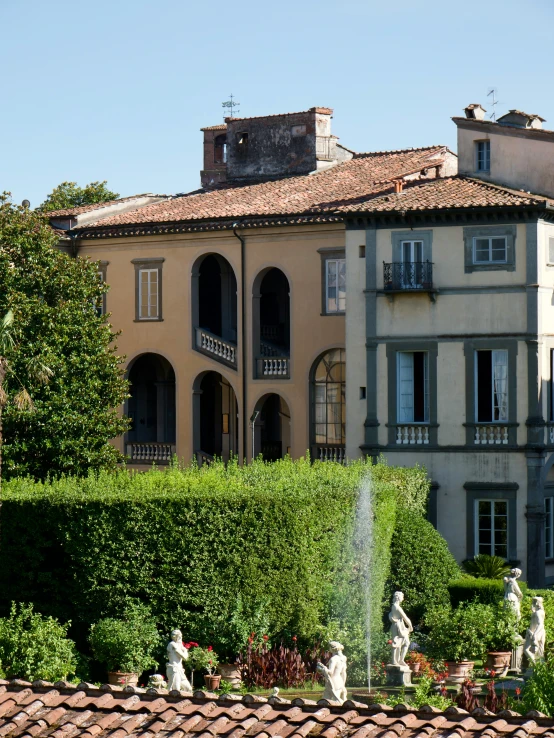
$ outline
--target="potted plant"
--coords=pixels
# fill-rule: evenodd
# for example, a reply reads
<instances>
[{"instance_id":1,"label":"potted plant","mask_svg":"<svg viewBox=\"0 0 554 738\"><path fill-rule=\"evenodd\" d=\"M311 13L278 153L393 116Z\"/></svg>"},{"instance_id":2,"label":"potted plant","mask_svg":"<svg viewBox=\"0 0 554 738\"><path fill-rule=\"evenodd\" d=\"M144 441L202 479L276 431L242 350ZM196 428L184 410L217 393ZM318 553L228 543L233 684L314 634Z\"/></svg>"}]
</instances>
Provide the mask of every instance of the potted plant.
<instances>
[{"instance_id":1,"label":"potted plant","mask_svg":"<svg viewBox=\"0 0 554 738\"><path fill-rule=\"evenodd\" d=\"M193 647L189 654L189 664L193 672L196 670L204 670L207 672L204 676L204 681L207 689L213 691L219 688L221 679L221 675L215 673L218 666L218 656L211 645L206 648L200 647Z\"/></svg>"},{"instance_id":2,"label":"potted plant","mask_svg":"<svg viewBox=\"0 0 554 738\"><path fill-rule=\"evenodd\" d=\"M474 666L474 659L479 658L486 652L487 634L493 610L490 606L477 603L461 604L456 610L447 607L437 608L429 612L426 617L426 625L430 628L429 641L429 651L431 656L444 660L448 671L447 681L454 683L461 683L468 677Z\"/></svg>"},{"instance_id":3,"label":"potted plant","mask_svg":"<svg viewBox=\"0 0 554 738\"><path fill-rule=\"evenodd\" d=\"M104 618L91 626L89 640L95 659L105 664L108 672L108 683L124 685L137 685L140 674L144 671L154 667L158 664L152 654L161 641L157 630L155 621L147 607L143 605L134 605L127 608L122 618Z\"/></svg>"},{"instance_id":4,"label":"potted plant","mask_svg":"<svg viewBox=\"0 0 554 738\"><path fill-rule=\"evenodd\" d=\"M496 608L495 616L488 631L486 667L497 674L507 672L510 666L512 651L520 640L517 631L517 617L513 609L501 605Z\"/></svg>"}]
</instances>

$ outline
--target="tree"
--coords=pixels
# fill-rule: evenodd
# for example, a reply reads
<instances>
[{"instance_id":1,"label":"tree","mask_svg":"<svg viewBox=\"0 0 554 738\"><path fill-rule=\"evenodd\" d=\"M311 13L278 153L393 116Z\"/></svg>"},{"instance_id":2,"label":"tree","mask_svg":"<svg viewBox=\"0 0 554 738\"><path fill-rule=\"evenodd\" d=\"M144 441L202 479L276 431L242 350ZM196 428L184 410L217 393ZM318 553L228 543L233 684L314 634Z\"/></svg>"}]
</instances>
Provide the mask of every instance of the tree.
<instances>
[{"instance_id":1,"label":"tree","mask_svg":"<svg viewBox=\"0 0 554 738\"><path fill-rule=\"evenodd\" d=\"M98 316L96 306L107 288L98 279L98 264L84 259L75 259L57 249L57 238L42 215L12 204L8 195L2 195L0 203L0 316L12 311L14 317L9 328L14 347L9 360L10 370L32 398L32 408L12 401L21 387L14 382L6 383L5 391L3 460L5 477L24 474L44 479L48 474L70 473L81 474L93 469L113 467L122 457L109 441L126 430L128 424L118 411L127 395L127 383L123 375L122 358L116 355L115 335L105 316ZM53 375L46 385L36 373L36 366L48 367Z\"/></svg>"},{"instance_id":2,"label":"tree","mask_svg":"<svg viewBox=\"0 0 554 738\"><path fill-rule=\"evenodd\" d=\"M7 405L9 400L7 389L7 380L12 371L10 356L15 353L17 349L13 339L12 332L14 317L13 313L10 309L0 321L0 489L1 487L2 459L3 427L2 428L3 412ZM28 357L27 366L30 376L40 384L47 384L52 376L52 370L35 357ZM14 377L19 386L16 393L12 395L12 402L17 409L24 411L34 410L32 399L25 387L20 383L18 378Z\"/></svg>"},{"instance_id":3,"label":"tree","mask_svg":"<svg viewBox=\"0 0 554 738\"><path fill-rule=\"evenodd\" d=\"M117 199L120 194L110 191L107 187L107 181L101 182L98 181L90 183L84 187L80 187L74 182L64 182L59 185L48 195L46 199L37 209L42 212L47 212L104 202Z\"/></svg>"}]
</instances>

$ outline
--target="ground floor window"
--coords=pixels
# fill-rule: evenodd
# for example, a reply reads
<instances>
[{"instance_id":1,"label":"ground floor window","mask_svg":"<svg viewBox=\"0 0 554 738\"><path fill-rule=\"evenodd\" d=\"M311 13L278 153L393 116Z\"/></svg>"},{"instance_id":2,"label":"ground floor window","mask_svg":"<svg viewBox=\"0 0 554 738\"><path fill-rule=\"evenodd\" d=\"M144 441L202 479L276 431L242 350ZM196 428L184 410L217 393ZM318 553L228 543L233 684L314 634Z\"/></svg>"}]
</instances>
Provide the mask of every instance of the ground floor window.
<instances>
[{"instance_id":1,"label":"ground floor window","mask_svg":"<svg viewBox=\"0 0 554 738\"><path fill-rule=\"evenodd\" d=\"M544 502L545 502L545 556L548 560L554 558L554 541L553 537L554 523L554 497L547 497Z\"/></svg>"},{"instance_id":2,"label":"ground floor window","mask_svg":"<svg viewBox=\"0 0 554 738\"><path fill-rule=\"evenodd\" d=\"M482 554L499 556L507 560L508 556L508 501L500 499L496 500L485 500L481 499L475 501L476 509L475 521L476 525L475 546L475 555Z\"/></svg>"}]
</instances>

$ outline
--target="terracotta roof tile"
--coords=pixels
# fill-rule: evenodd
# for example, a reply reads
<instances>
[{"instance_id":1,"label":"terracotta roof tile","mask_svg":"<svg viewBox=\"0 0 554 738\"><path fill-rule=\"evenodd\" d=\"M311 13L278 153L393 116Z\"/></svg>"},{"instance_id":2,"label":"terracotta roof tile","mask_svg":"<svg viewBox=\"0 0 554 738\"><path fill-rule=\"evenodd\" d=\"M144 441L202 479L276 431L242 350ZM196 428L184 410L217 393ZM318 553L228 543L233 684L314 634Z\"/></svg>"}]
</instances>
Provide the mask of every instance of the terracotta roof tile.
<instances>
[{"instance_id":1,"label":"terracotta roof tile","mask_svg":"<svg viewBox=\"0 0 554 738\"><path fill-rule=\"evenodd\" d=\"M521 716L511 711L505 711L495 716L481 709L470 714L458 708L450 708L443 714L428 709L412 710L406 705L399 705L394 708L356 703L356 710L350 701L341 707L324 705L324 701L295 700L296 704L260 702L259 696L248 695L235 701L200 692L185 698L180 694L153 694L140 689L115 687L109 691L82 685L78 688L57 684L54 690L47 684L30 688L24 683L0 682L0 705L5 709L0 721L0 735L13 738L186 738L193 733L198 738L244 738L249 735L258 738L441 738L554 738L554 721L537 713Z\"/></svg>"},{"instance_id":2,"label":"terracotta roof tile","mask_svg":"<svg viewBox=\"0 0 554 738\"><path fill-rule=\"evenodd\" d=\"M319 213L335 211L341 206L361 198L366 199L388 189L383 183L389 183L395 179L439 166L446 149L440 145L426 148L364 154L315 174L284 178L255 184L230 184L211 191L200 191L170 198L164 201L111 216L77 228L76 230L144 223L164 223L271 215L285 215L297 213Z\"/></svg>"}]
</instances>

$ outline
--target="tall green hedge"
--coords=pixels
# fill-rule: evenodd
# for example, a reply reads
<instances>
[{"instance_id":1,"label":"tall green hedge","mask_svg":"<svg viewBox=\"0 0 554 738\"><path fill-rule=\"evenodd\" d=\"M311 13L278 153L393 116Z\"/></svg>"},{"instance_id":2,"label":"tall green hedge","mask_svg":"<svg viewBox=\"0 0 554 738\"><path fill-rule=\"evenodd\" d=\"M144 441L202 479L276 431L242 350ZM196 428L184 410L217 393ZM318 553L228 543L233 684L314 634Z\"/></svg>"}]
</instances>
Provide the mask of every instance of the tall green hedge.
<instances>
[{"instance_id":1,"label":"tall green hedge","mask_svg":"<svg viewBox=\"0 0 554 738\"><path fill-rule=\"evenodd\" d=\"M211 643L224 654L232 652L251 626L311 638L331 619L348 613L349 592L360 592L360 572L351 549L357 492L362 480L371 472L375 513L374 600L378 608L388 570L389 547L397 504L415 509L425 503L427 480L424 471L400 469L361 461L346 466L287 459L270 465L259 461L244 467L234 463L134 474L125 471L42 483L21 478L4 484L0 539L0 612L8 612L10 600L33 602L37 611L85 625L104 617L118 616L126 604L139 601L147 603L165 631L179 625L188 638Z\"/></svg>"},{"instance_id":2,"label":"tall green hedge","mask_svg":"<svg viewBox=\"0 0 554 738\"><path fill-rule=\"evenodd\" d=\"M450 600L452 607L458 607L461 603L476 601L483 604L497 604L503 600L504 596L504 585L502 579L495 579L475 578L467 575L460 578L455 579L449 583L448 588ZM527 591L527 584L519 579L518 583L524 596Z\"/></svg>"},{"instance_id":3,"label":"tall green hedge","mask_svg":"<svg viewBox=\"0 0 554 738\"><path fill-rule=\"evenodd\" d=\"M387 598L390 603L394 591L401 590L405 596L405 610L416 624L420 620L429 606L446 605L449 601L448 585L451 579L459 575L460 570L445 541L432 525L418 513L406 508L399 508L391 546L391 565L386 587Z\"/></svg>"}]
</instances>

